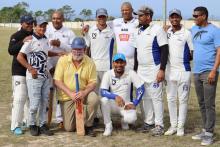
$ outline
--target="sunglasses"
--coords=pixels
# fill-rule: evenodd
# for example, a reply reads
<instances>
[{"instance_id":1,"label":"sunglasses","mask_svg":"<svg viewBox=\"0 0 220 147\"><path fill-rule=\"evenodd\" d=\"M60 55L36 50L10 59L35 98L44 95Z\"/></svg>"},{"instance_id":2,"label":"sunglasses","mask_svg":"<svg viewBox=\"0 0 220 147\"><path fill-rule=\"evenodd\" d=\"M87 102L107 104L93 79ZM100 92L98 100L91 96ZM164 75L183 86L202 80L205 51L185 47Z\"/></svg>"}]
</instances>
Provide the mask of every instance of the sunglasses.
<instances>
[{"instance_id":1,"label":"sunglasses","mask_svg":"<svg viewBox=\"0 0 220 147\"><path fill-rule=\"evenodd\" d=\"M194 13L193 17L195 18L199 18L197 17L201 16L203 15L195 15Z\"/></svg>"}]
</instances>

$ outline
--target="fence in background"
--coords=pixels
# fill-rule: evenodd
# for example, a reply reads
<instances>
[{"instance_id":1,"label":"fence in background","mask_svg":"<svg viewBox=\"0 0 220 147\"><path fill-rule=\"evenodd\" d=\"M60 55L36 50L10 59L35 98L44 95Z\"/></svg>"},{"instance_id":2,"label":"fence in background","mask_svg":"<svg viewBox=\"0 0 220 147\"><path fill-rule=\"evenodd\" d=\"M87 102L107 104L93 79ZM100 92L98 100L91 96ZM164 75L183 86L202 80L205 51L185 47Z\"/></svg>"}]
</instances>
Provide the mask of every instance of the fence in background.
<instances>
[{"instance_id":1,"label":"fence in background","mask_svg":"<svg viewBox=\"0 0 220 147\"><path fill-rule=\"evenodd\" d=\"M82 26L82 22L66 22L62 23L65 24L63 25L69 28L76 29L80 29ZM0 23L0 27L18 28L20 27L20 23ZM182 24L187 28L189 29L190 28L194 25L194 22L190 20L182 20ZM88 24L91 25L91 26L96 24L96 21L88 21L84 22L84 24ZM220 27L220 21L209 21L212 23L219 27ZM153 21L153 23L157 23L161 25L161 26L163 25L163 21Z\"/></svg>"}]
</instances>

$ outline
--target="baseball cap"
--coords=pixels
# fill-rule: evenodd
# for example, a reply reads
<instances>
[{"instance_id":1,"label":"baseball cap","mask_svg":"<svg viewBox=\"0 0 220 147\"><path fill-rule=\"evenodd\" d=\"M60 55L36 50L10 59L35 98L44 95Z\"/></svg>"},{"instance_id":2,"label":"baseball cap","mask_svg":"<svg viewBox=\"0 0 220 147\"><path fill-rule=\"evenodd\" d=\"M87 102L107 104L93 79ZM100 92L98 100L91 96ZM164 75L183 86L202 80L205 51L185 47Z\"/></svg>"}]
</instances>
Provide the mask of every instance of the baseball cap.
<instances>
[{"instance_id":1,"label":"baseball cap","mask_svg":"<svg viewBox=\"0 0 220 147\"><path fill-rule=\"evenodd\" d=\"M132 124L137 120L137 116L136 111L135 109L132 109L128 110L122 110L122 113L121 111L123 118L123 120L125 123Z\"/></svg>"},{"instance_id":2,"label":"baseball cap","mask_svg":"<svg viewBox=\"0 0 220 147\"><path fill-rule=\"evenodd\" d=\"M86 43L84 39L85 38L80 37L76 37L73 41L71 45L71 48L73 49L77 48L75 49L84 49L86 47Z\"/></svg>"},{"instance_id":3,"label":"baseball cap","mask_svg":"<svg viewBox=\"0 0 220 147\"><path fill-rule=\"evenodd\" d=\"M173 15L171 14L176 14L180 16L181 16L181 11L178 9L171 9L173 10L169 11L169 16Z\"/></svg>"},{"instance_id":4,"label":"baseball cap","mask_svg":"<svg viewBox=\"0 0 220 147\"><path fill-rule=\"evenodd\" d=\"M47 20L42 16L38 16L37 18L36 16L36 24L39 25L43 24L44 23L48 24Z\"/></svg>"},{"instance_id":5,"label":"baseball cap","mask_svg":"<svg viewBox=\"0 0 220 147\"><path fill-rule=\"evenodd\" d=\"M107 18L108 15L107 10L104 8L100 8L96 10L96 17L101 16L106 16Z\"/></svg>"},{"instance_id":6,"label":"baseball cap","mask_svg":"<svg viewBox=\"0 0 220 147\"><path fill-rule=\"evenodd\" d=\"M121 53L116 53L118 54L115 54L113 58L113 62L117 61L118 60L126 61L125 55Z\"/></svg>"},{"instance_id":7,"label":"baseball cap","mask_svg":"<svg viewBox=\"0 0 220 147\"><path fill-rule=\"evenodd\" d=\"M141 6L138 10L138 11L132 13L135 15L140 15L149 14L153 15L153 10L150 8L146 6Z\"/></svg>"},{"instance_id":8,"label":"baseball cap","mask_svg":"<svg viewBox=\"0 0 220 147\"><path fill-rule=\"evenodd\" d=\"M30 15L24 15L20 17L20 23L25 23L23 22L29 23L33 23L34 22L34 18Z\"/></svg>"}]
</instances>

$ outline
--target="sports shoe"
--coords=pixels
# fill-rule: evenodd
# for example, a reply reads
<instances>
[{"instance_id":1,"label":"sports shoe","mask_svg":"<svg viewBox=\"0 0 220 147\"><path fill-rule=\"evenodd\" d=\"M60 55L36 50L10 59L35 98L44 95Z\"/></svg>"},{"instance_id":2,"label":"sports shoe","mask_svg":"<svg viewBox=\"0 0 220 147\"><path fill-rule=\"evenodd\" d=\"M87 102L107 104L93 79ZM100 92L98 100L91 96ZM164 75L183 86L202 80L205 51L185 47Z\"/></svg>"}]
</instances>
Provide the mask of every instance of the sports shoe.
<instances>
[{"instance_id":1,"label":"sports shoe","mask_svg":"<svg viewBox=\"0 0 220 147\"><path fill-rule=\"evenodd\" d=\"M103 136L111 136L111 135L113 128L111 121L110 123L106 124L105 126L105 130L103 134Z\"/></svg>"},{"instance_id":2,"label":"sports shoe","mask_svg":"<svg viewBox=\"0 0 220 147\"><path fill-rule=\"evenodd\" d=\"M28 126L26 122L23 122L21 128L23 131L28 130L29 127Z\"/></svg>"},{"instance_id":3,"label":"sports shoe","mask_svg":"<svg viewBox=\"0 0 220 147\"><path fill-rule=\"evenodd\" d=\"M156 125L155 128L154 128L151 130L152 134L152 136L162 136L164 133L164 128L162 126L158 125Z\"/></svg>"},{"instance_id":4,"label":"sports shoe","mask_svg":"<svg viewBox=\"0 0 220 147\"><path fill-rule=\"evenodd\" d=\"M64 129L63 121L62 123L61 121L58 125L59 130L60 129Z\"/></svg>"},{"instance_id":5,"label":"sports shoe","mask_svg":"<svg viewBox=\"0 0 220 147\"><path fill-rule=\"evenodd\" d=\"M177 128L175 127L170 127L164 134L164 135L169 136L175 134L177 132Z\"/></svg>"},{"instance_id":6,"label":"sports shoe","mask_svg":"<svg viewBox=\"0 0 220 147\"><path fill-rule=\"evenodd\" d=\"M40 127L40 133L42 134L46 134L44 135L50 136L54 135L54 133L48 129L50 128L45 124L44 125Z\"/></svg>"},{"instance_id":7,"label":"sports shoe","mask_svg":"<svg viewBox=\"0 0 220 147\"><path fill-rule=\"evenodd\" d=\"M178 127L177 130L177 136L184 136L184 127Z\"/></svg>"},{"instance_id":8,"label":"sports shoe","mask_svg":"<svg viewBox=\"0 0 220 147\"><path fill-rule=\"evenodd\" d=\"M201 133L200 131L200 133L193 136L192 137L193 140L202 140L202 139L205 135L205 131L203 129Z\"/></svg>"},{"instance_id":9,"label":"sports shoe","mask_svg":"<svg viewBox=\"0 0 220 147\"><path fill-rule=\"evenodd\" d=\"M121 126L123 130L128 130L129 128L129 127L128 123L125 123L122 119L121 122Z\"/></svg>"},{"instance_id":10,"label":"sports shoe","mask_svg":"<svg viewBox=\"0 0 220 147\"><path fill-rule=\"evenodd\" d=\"M33 136L39 136L39 127L35 125L30 125L30 134Z\"/></svg>"},{"instance_id":11,"label":"sports shoe","mask_svg":"<svg viewBox=\"0 0 220 147\"><path fill-rule=\"evenodd\" d=\"M16 127L12 132L15 134L13 135L22 135L23 133L22 129L20 127Z\"/></svg>"},{"instance_id":12,"label":"sports shoe","mask_svg":"<svg viewBox=\"0 0 220 147\"><path fill-rule=\"evenodd\" d=\"M85 130L86 131L86 135L90 136L91 137L96 137L96 133L94 132L93 127L86 127Z\"/></svg>"},{"instance_id":13,"label":"sports shoe","mask_svg":"<svg viewBox=\"0 0 220 147\"><path fill-rule=\"evenodd\" d=\"M213 134L208 132L205 132L205 136L202 137L202 140L201 145L207 146L213 144Z\"/></svg>"},{"instance_id":14,"label":"sports shoe","mask_svg":"<svg viewBox=\"0 0 220 147\"><path fill-rule=\"evenodd\" d=\"M153 124L144 123L142 127L136 129L136 133L137 132L145 133L148 132L156 126Z\"/></svg>"}]
</instances>

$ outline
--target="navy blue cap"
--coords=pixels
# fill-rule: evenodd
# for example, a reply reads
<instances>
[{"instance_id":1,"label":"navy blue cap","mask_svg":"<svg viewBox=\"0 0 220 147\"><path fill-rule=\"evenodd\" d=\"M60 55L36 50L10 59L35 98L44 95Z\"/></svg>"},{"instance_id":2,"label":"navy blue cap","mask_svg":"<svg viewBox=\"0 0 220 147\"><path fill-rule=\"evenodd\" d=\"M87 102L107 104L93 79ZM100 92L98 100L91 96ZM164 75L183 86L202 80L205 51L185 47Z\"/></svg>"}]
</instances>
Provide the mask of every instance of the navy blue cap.
<instances>
[{"instance_id":1,"label":"navy blue cap","mask_svg":"<svg viewBox=\"0 0 220 147\"><path fill-rule=\"evenodd\" d=\"M20 17L20 23L25 23L23 22L29 23L33 23L34 22L34 18L30 15L24 15Z\"/></svg>"},{"instance_id":2,"label":"navy blue cap","mask_svg":"<svg viewBox=\"0 0 220 147\"><path fill-rule=\"evenodd\" d=\"M104 8L100 8L96 10L96 17L101 16L106 16L107 18L108 15L107 10Z\"/></svg>"},{"instance_id":3,"label":"navy blue cap","mask_svg":"<svg viewBox=\"0 0 220 147\"><path fill-rule=\"evenodd\" d=\"M44 23L48 24L47 20L42 16L38 16L37 18L36 16L36 24L39 25L43 24Z\"/></svg>"},{"instance_id":4,"label":"navy blue cap","mask_svg":"<svg viewBox=\"0 0 220 147\"><path fill-rule=\"evenodd\" d=\"M86 47L86 43L84 39L85 38L80 37L76 37L73 41L71 45L71 48L74 49L84 49Z\"/></svg>"},{"instance_id":5,"label":"navy blue cap","mask_svg":"<svg viewBox=\"0 0 220 147\"><path fill-rule=\"evenodd\" d=\"M113 62L117 61L118 60L126 61L126 59L125 55L121 53L116 53L118 54L115 54L113 58Z\"/></svg>"}]
</instances>

